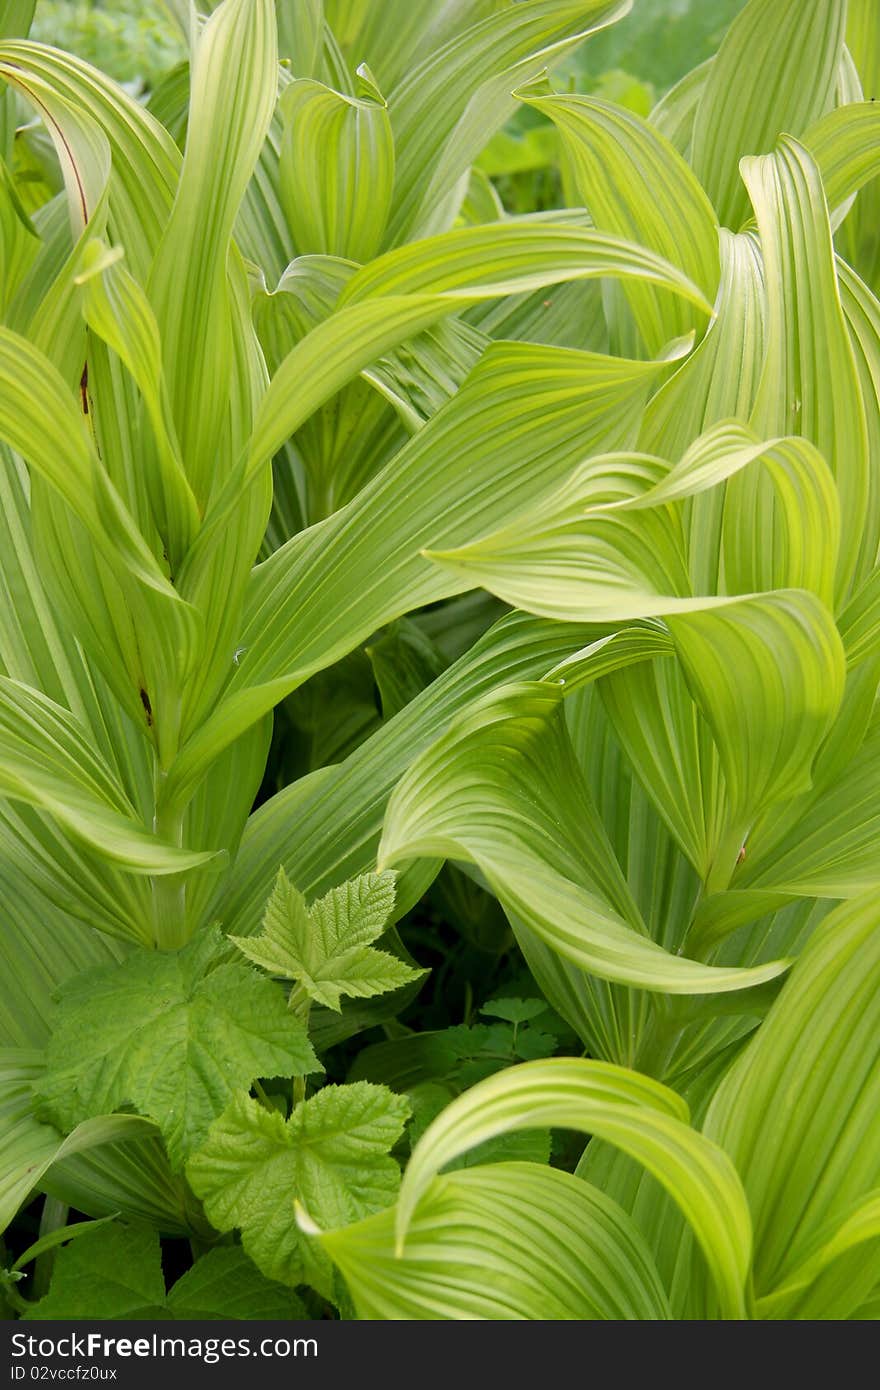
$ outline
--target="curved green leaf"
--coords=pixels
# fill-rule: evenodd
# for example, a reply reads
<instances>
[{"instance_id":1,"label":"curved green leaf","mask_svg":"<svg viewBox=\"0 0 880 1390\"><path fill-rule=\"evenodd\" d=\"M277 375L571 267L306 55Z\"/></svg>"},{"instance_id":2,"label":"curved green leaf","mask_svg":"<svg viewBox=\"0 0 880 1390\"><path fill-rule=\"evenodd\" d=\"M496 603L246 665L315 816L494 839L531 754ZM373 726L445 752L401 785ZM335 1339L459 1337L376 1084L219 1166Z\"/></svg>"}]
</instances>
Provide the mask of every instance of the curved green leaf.
<instances>
[{"instance_id":1,"label":"curved green leaf","mask_svg":"<svg viewBox=\"0 0 880 1390\"><path fill-rule=\"evenodd\" d=\"M666 1301L648 1249L622 1211L595 1189L566 1173L532 1164L494 1164L432 1180L410 1223L403 1255L394 1255L394 1213L387 1212L318 1238L344 1274L361 1319L458 1320L570 1319L661 1320L669 1316Z\"/></svg>"},{"instance_id":2,"label":"curved green leaf","mask_svg":"<svg viewBox=\"0 0 880 1390\"><path fill-rule=\"evenodd\" d=\"M769 152L783 130L796 137L833 106L845 36L846 0L751 0L733 22L708 72L695 117L691 163L717 209L722 224L736 230L747 214L747 202L738 173L739 158Z\"/></svg>"},{"instance_id":3,"label":"curved green leaf","mask_svg":"<svg viewBox=\"0 0 880 1390\"><path fill-rule=\"evenodd\" d=\"M815 1257L815 1242L825 1243L832 1228L844 1235L855 1205L875 1196L880 1170L878 1123L880 1092L880 940L876 894L840 906L813 936L776 1003L750 1045L720 1085L707 1115L705 1133L728 1150L742 1176L755 1224L755 1292L759 1299L800 1280L804 1263ZM880 1257L875 1245L832 1267L820 1316L846 1318L877 1283Z\"/></svg>"},{"instance_id":4,"label":"curved green leaf","mask_svg":"<svg viewBox=\"0 0 880 1390\"><path fill-rule=\"evenodd\" d=\"M674 1092L631 1071L607 1064L572 1058L527 1063L482 1081L451 1103L431 1125L415 1148L402 1182L395 1223L398 1250L405 1253L410 1223L417 1218L420 1200L439 1170L459 1154L493 1136L518 1129L551 1126L574 1128L608 1141L636 1159L667 1189L690 1223L712 1273L726 1317L744 1316L744 1291L751 1258L751 1223L746 1199L735 1170L725 1152L687 1125L687 1107Z\"/></svg>"},{"instance_id":5,"label":"curved green leaf","mask_svg":"<svg viewBox=\"0 0 880 1390\"><path fill-rule=\"evenodd\" d=\"M716 296L720 270L717 220L711 203L681 156L656 130L635 115L598 98L578 96L532 96L523 91L527 103L550 118L560 132L579 195L597 228L613 232L653 251L680 268L711 302ZM623 287L648 350L654 355L672 339L703 326L692 307L660 290L633 282Z\"/></svg>"},{"instance_id":6,"label":"curved green leaf","mask_svg":"<svg viewBox=\"0 0 880 1390\"><path fill-rule=\"evenodd\" d=\"M285 123L280 156L280 193L298 255L327 254L365 263L379 251L389 211L394 183L394 144L387 107L367 68L359 69L359 96L349 97L311 80L295 80L283 93L281 105Z\"/></svg>"},{"instance_id":7,"label":"curved green leaf","mask_svg":"<svg viewBox=\"0 0 880 1390\"><path fill-rule=\"evenodd\" d=\"M787 967L782 961L747 971L723 970L667 952L650 939L630 895L587 790L575 766L561 720L561 687L534 684L503 688L474 705L416 761L398 785L390 801L379 853L380 866L416 857L450 856L477 865L514 923L520 922L550 948L590 974L650 990L684 994L736 990L773 978ZM558 814L561 805L567 808L564 823Z\"/></svg>"},{"instance_id":8,"label":"curved green leaf","mask_svg":"<svg viewBox=\"0 0 880 1390\"><path fill-rule=\"evenodd\" d=\"M742 171L755 211L760 233L768 300L766 356L752 418L753 426L762 434L799 434L813 441L828 462L839 490L842 516L866 517L863 525L846 529L840 545L836 591L839 600L846 597L854 581L860 582L875 562L880 536L880 495L870 482L866 409L874 404L863 398L854 350L841 305L826 201L816 165L801 145L785 137L774 155L743 160Z\"/></svg>"}]
</instances>

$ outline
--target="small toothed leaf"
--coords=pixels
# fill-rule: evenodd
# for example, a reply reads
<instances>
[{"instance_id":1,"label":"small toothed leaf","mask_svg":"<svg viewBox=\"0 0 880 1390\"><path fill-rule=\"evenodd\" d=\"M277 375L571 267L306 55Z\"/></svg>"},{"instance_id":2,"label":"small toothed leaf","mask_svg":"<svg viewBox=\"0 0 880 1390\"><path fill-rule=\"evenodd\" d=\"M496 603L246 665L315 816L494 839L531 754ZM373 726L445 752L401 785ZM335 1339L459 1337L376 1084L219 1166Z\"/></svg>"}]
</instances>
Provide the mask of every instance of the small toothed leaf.
<instances>
[{"instance_id":1,"label":"small toothed leaf","mask_svg":"<svg viewBox=\"0 0 880 1390\"><path fill-rule=\"evenodd\" d=\"M186 1172L212 1223L222 1232L240 1227L244 1248L266 1277L295 1286L307 1276L312 1283L327 1286L330 1278L329 1261L305 1241L293 1214L296 1199L321 1230L343 1226L391 1205L401 1180L398 1166L388 1153L401 1134L410 1110L407 1100L380 1086L362 1082L344 1086L329 1086L297 1107L288 1121L241 1092L211 1128L206 1144L191 1158Z\"/></svg>"},{"instance_id":2,"label":"small toothed leaf","mask_svg":"<svg viewBox=\"0 0 880 1390\"><path fill-rule=\"evenodd\" d=\"M309 908L281 868L266 909L261 935L251 938L232 938L247 957L273 974L296 981L315 1002L339 1011L341 995L366 998L393 990L418 979L424 972L416 970L388 953L375 949L369 944L382 935L395 904L395 873L367 874L333 889Z\"/></svg>"}]
</instances>

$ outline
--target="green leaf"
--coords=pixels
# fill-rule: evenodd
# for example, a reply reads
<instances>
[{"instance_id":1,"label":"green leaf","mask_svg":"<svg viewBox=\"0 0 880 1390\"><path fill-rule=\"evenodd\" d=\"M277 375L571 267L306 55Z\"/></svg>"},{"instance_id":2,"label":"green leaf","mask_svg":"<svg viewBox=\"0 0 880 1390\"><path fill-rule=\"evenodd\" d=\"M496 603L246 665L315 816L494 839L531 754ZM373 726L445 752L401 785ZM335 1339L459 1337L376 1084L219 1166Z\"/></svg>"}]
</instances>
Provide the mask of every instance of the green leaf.
<instances>
[{"instance_id":1,"label":"green leaf","mask_svg":"<svg viewBox=\"0 0 880 1390\"><path fill-rule=\"evenodd\" d=\"M717 292L720 270L717 220L710 202L689 168L670 144L638 116L591 96L530 96L527 91L520 93L531 106L551 119L560 132L577 191L597 228L616 233L661 255L688 275L711 303ZM648 285L632 283L622 287L649 353L656 354L671 340L703 327L703 320L684 302Z\"/></svg>"},{"instance_id":2,"label":"green leaf","mask_svg":"<svg viewBox=\"0 0 880 1390\"><path fill-rule=\"evenodd\" d=\"M639 1161L666 1188L687 1217L707 1261L727 1317L744 1316L744 1291L751 1260L751 1224L746 1197L728 1154L687 1125L687 1107L675 1093L637 1073L605 1063L568 1058L526 1063L480 1083L453 1102L435 1121L417 1145L407 1168L396 1210L397 1254L405 1254L411 1222L418 1219L420 1204L437 1172L450 1160L481 1141L510 1130L548 1126L574 1128L609 1141Z\"/></svg>"},{"instance_id":3,"label":"green leaf","mask_svg":"<svg viewBox=\"0 0 880 1390\"><path fill-rule=\"evenodd\" d=\"M277 93L276 22L272 0L228 0L213 13L198 36L192 67L190 106L186 147L174 204L152 270L148 291L158 322L173 417L193 491L203 506L216 482L218 456L229 414L231 374L241 345L235 343L236 317L227 266L235 219L269 128Z\"/></svg>"},{"instance_id":4,"label":"green leaf","mask_svg":"<svg viewBox=\"0 0 880 1390\"><path fill-rule=\"evenodd\" d=\"M321 1242L343 1271L361 1320L663 1319L669 1316L666 1299L647 1247L621 1209L595 1189L568 1174L529 1163L503 1163L433 1179L410 1222L403 1254L395 1253L393 1213L382 1213L352 1227L322 1235Z\"/></svg>"},{"instance_id":5,"label":"green leaf","mask_svg":"<svg viewBox=\"0 0 880 1390\"><path fill-rule=\"evenodd\" d=\"M166 1301L167 1313L175 1319L187 1321L207 1319L214 1320L304 1320L308 1318L305 1307L291 1290L263 1277L243 1251L236 1247L221 1247L206 1252L169 1290Z\"/></svg>"},{"instance_id":6,"label":"green leaf","mask_svg":"<svg viewBox=\"0 0 880 1390\"><path fill-rule=\"evenodd\" d=\"M388 94L397 153L397 174L393 215L388 238L393 243L441 229L451 221L456 209L455 188L492 133L515 108L511 92L563 57L590 34L623 17L630 8L630 0L529 0L506 7L448 39L439 49L426 50Z\"/></svg>"},{"instance_id":7,"label":"green leaf","mask_svg":"<svg viewBox=\"0 0 880 1390\"><path fill-rule=\"evenodd\" d=\"M141 392L155 440L156 462L147 453L148 478L155 521L164 539L172 572L176 572L201 522L197 504L187 479L175 435L162 367L159 333L155 317L143 291L126 269L98 242L90 242L85 248L79 280L84 286L83 310L90 329L99 335L122 361Z\"/></svg>"},{"instance_id":8,"label":"green leaf","mask_svg":"<svg viewBox=\"0 0 880 1390\"><path fill-rule=\"evenodd\" d=\"M178 1167L204 1139L212 1120L238 1089L259 1076L300 1075L320 1069L301 1024L288 1012L282 990L229 958L231 949L215 929L196 937L178 953L135 952L117 967L87 971L62 987L60 1017L49 1047L47 1074L39 1087L52 1112L67 1129L80 1119L130 1105L159 1124L173 1165Z\"/></svg>"},{"instance_id":9,"label":"green leaf","mask_svg":"<svg viewBox=\"0 0 880 1390\"><path fill-rule=\"evenodd\" d=\"M367 874L334 889L307 908L304 897L292 886L282 867L268 903L260 936L231 938L248 958L274 975L296 981L311 999L331 1009L340 1010L340 996L366 998L393 990L419 978L424 972L412 969L396 957L371 947L387 928L395 899L395 874Z\"/></svg>"},{"instance_id":10,"label":"green leaf","mask_svg":"<svg viewBox=\"0 0 880 1390\"><path fill-rule=\"evenodd\" d=\"M367 67L358 69L359 96L349 97L311 80L294 80L282 95L281 108L285 123L280 158L280 192L297 255L327 254L365 263L379 251L390 209L394 180L394 143L387 106Z\"/></svg>"},{"instance_id":11,"label":"green leaf","mask_svg":"<svg viewBox=\"0 0 880 1390\"><path fill-rule=\"evenodd\" d=\"M753 851L745 861L737 885L744 890L780 892L810 897L850 898L859 895L880 880L877 851L880 828L880 723L873 717L865 738L851 759L835 766L830 780L758 825ZM876 687L876 669L867 671L870 692Z\"/></svg>"},{"instance_id":12,"label":"green leaf","mask_svg":"<svg viewBox=\"0 0 880 1390\"><path fill-rule=\"evenodd\" d=\"M880 172L880 158L878 154L878 137L880 133L880 111L875 100L840 106L817 121L803 133L802 142L815 160L820 172L833 223L837 224L853 196Z\"/></svg>"},{"instance_id":13,"label":"green leaf","mask_svg":"<svg viewBox=\"0 0 880 1390\"><path fill-rule=\"evenodd\" d=\"M307 1316L298 1299L289 1290L262 1277L241 1249L232 1247L209 1250L173 1286L166 1295L158 1233L147 1228L116 1223L91 1232L65 1246L57 1256L49 1292L25 1314L28 1319L203 1320L300 1319Z\"/></svg>"},{"instance_id":14,"label":"green leaf","mask_svg":"<svg viewBox=\"0 0 880 1390\"><path fill-rule=\"evenodd\" d=\"M504 1019L514 1024L526 1022L548 1012L549 1006L543 999L524 999L503 997L487 1001L480 1009L480 1013L487 1016Z\"/></svg>"},{"instance_id":15,"label":"green leaf","mask_svg":"<svg viewBox=\"0 0 880 1390\"><path fill-rule=\"evenodd\" d=\"M478 582L508 602L538 614L567 620L614 621L695 611L728 603L727 596L780 587L811 587L828 603L832 597L839 530L839 506L834 480L815 447L795 437L757 443L751 432L729 420L702 434L675 466L645 454L598 455L572 471L564 482L499 531L486 533L470 545L447 551L427 550L428 558ZM700 562L701 532L693 525L688 550L682 510L668 506L728 480L720 538L724 563L716 592L692 594L688 573ZM828 545L817 548L814 536L824 528Z\"/></svg>"},{"instance_id":16,"label":"green leaf","mask_svg":"<svg viewBox=\"0 0 880 1390\"><path fill-rule=\"evenodd\" d=\"M464 543L517 513L600 442L610 448L630 438L634 411L666 363L625 361L594 354L520 344L492 344L460 390L355 498L326 521L297 536L254 571L248 598L242 657L217 708L183 750L164 792L169 802L184 801L222 747L305 678L339 658L383 624L407 611L474 586L429 562L422 552ZM529 386L529 408L523 412L523 389ZM473 506L478 484L482 503Z\"/></svg>"},{"instance_id":17,"label":"green leaf","mask_svg":"<svg viewBox=\"0 0 880 1390\"><path fill-rule=\"evenodd\" d=\"M381 699L383 716L386 720L398 713L416 696L441 674L446 664L442 652L417 623L407 618L403 618L388 627L384 633L366 648Z\"/></svg>"},{"instance_id":18,"label":"green leaf","mask_svg":"<svg viewBox=\"0 0 880 1390\"><path fill-rule=\"evenodd\" d=\"M25 458L39 487L33 486L32 510L36 511L42 533L44 565L51 575L53 596L63 610L72 611L74 634L99 664L115 692L139 726L153 732L164 751L179 722L178 705L180 684L190 672L200 646L200 617L168 580L110 477L104 470L86 426L82 408L49 360L23 337L0 328L0 436Z\"/></svg>"},{"instance_id":19,"label":"green leaf","mask_svg":"<svg viewBox=\"0 0 880 1390\"><path fill-rule=\"evenodd\" d=\"M837 630L824 606L809 593L781 591L758 599L746 600L723 609L672 617L667 621L690 688L711 727L724 771L727 796L728 843L719 847L719 855L733 851L727 872L732 872L736 855L758 813L774 802L794 796L810 786L812 762L840 705L844 691L845 655Z\"/></svg>"},{"instance_id":20,"label":"green leaf","mask_svg":"<svg viewBox=\"0 0 880 1390\"><path fill-rule=\"evenodd\" d=\"M212 1223L221 1231L241 1228L243 1247L266 1277L294 1286L307 1278L325 1286L329 1280L326 1259L312 1253L294 1220L294 1199L299 1200L316 1222L329 1227L345 1225L392 1203L399 1185L399 1168L388 1152L400 1136L410 1109L406 1100L381 1087L362 1082L347 1086L329 1086L295 1108L289 1120L240 1093L211 1128L206 1144L188 1161L187 1174Z\"/></svg>"},{"instance_id":21,"label":"green leaf","mask_svg":"<svg viewBox=\"0 0 880 1390\"><path fill-rule=\"evenodd\" d=\"M537 684L505 687L471 706L415 763L399 783L389 803L379 856L381 866L418 856L450 856L477 865L518 931L520 926L588 974L650 990L680 994L739 990L772 978L787 968L781 960L749 970L723 969L672 954L652 941L631 897L585 785L575 765L561 719L561 687ZM559 806L567 807L564 823L559 816Z\"/></svg>"},{"instance_id":22,"label":"green leaf","mask_svg":"<svg viewBox=\"0 0 880 1390\"><path fill-rule=\"evenodd\" d=\"M35 1110L34 1085L42 1074L42 1054L22 1049L4 1049L0 1055L0 1231L5 1230L22 1204L55 1162L119 1140L140 1138L153 1127L147 1122L131 1115L107 1116L84 1121L66 1138L50 1126L38 1121Z\"/></svg>"},{"instance_id":23,"label":"green leaf","mask_svg":"<svg viewBox=\"0 0 880 1390\"><path fill-rule=\"evenodd\" d=\"M96 1318L113 1319L152 1319L161 1317L165 1296L158 1236L149 1229L112 1224L74 1242L57 1254L50 1292L29 1311L28 1317L39 1320Z\"/></svg>"},{"instance_id":24,"label":"green leaf","mask_svg":"<svg viewBox=\"0 0 880 1390\"><path fill-rule=\"evenodd\" d=\"M438 1031L424 1030L369 1045L360 1050L349 1071L349 1080L368 1080L387 1085L394 1090L416 1093L420 1087L428 1085L442 1090L447 1100L479 1079L525 1058L517 1055L519 1042L529 1036L534 1044L544 1047L543 1055L551 1055L556 1049L556 1040L525 1025L516 1030L507 1024L482 1024L458 1025ZM498 1005L531 1003L536 1001L504 1001ZM542 1013L550 1006L543 1005Z\"/></svg>"},{"instance_id":25,"label":"green leaf","mask_svg":"<svg viewBox=\"0 0 880 1390\"><path fill-rule=\"evenodd\" d=\"M519 614L504 618L428 688L377 731L338 767L326 768L280 791L251 817L236 862L236 871L219 882L211 909L236 933L257 933L280 863L308 896L319 895L340 882L374 868L386 802L397 781L418 753L447 728L453 717L473 699L510 679L536 679L587 641L594 629L550 623ZM436 863L397 879L398 910L411 907L438 870Z\"/></svg>"},{"instance_id":26,"label":"green leaf","mask_svg":"<svg viewBox=\"0 0 880 1390\"><path fill-rule=\"evenodd\" d=\"M874 401L863 396L853 341L842 308L826 201L816 166L804 148L785 136L775 154L743 160L742 173L753 204L760 233L768 301L766 355L752 417L753 426L763 435L799 434L811 440L826 459L837 484L842 517L861 517L860 526L846 527L841 537L835 591L839 603L867 574L875 562L880 534L880 493L871 483L866 412L874 409Z\"/></svg>"},{"instance_id":27,"label":"green leaf","mask_svg":"<svg viewBox=\"0 0 880 1390\"><path fill-rule=\"evenodd\" d=\"M696 173L716 207L722 224L736 231L747 213L747 202L738 175L739 158L769 152L783 131L797 137L834 104L846 24L845 0L751 0L734 21L709 69L695 117L692 162ZM803 80L806 69L811 80Z\"/></svg>"},{"instance_id":28,"label":"green leaf","mask_svg":"<svg viewBox=\"0 0 880 1390\"><path fill-rule=\"evenodd\" d=\"M838 907L811 939L761 1029L719 1087L708 1112L704 1132L726 1148L742 1176L755 1225L754 1289L759 1300L786 1292L775 1304L773 1316L847 1318L877 1283L880 1264L876 1239L865 1248L850 1246L855 1210L875 1201L880 1169L878 1137L880 966L880 939L876 893ZM837 1259L810 1264L829 1239ZM816 1281L812 1288L801 1288L805 1264ZM875 1226L868 1221L863 1239L873 1239Z\"/></svg>"},{"instance_id":29,"label":"green leaf","mask_svg":"<svg viewBox=\"0 0 880 1390\"><path fill-rule=\"evenodd\" d=\"M45 810L76 838L132 872L144 874L173 874L207 861L212 855L178 849L138 823L137 813L118 782L73 716L34 690L0 676L0 748L4 760L0 773L0 793ZM129 932L136 939L150 941L149 927L132 923Z\"/></svg>"},{"instance_id":30,"label":"green leaf","mask_svg":"<svg viewBox=\"0 0 880 1390\"><path fill-rule=\"evenodd\" d=\"M181 156L173 140L140 102L95 68L69 53L34 43L7 42L0 45L0 74L34 106L38 114L52 113L51 133L61 146L68 145L61 157L69 160L77 145L77 131L85 122L102 133L110 150L112 176L108 190L108 217L116 240L125 247L129 267L142 284L146 278L168 217L177 183ZM78 190L73 187L72 210L78 206Z\"/></svg>"}]
</instances>

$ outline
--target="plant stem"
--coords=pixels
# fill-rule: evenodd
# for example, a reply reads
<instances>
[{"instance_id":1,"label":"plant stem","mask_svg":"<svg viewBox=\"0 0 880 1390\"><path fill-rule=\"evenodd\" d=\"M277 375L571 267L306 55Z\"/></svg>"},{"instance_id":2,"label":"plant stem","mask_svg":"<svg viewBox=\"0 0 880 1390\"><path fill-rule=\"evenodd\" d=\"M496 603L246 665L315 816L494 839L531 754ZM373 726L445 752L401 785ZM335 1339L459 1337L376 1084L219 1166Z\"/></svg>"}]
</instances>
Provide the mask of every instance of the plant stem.
<instances>
[{"instance_id":1,"label":"plant stem","mask_svg":"<svg viewBox=\"0 0 880 1390\"><path fill-rule=\"evenodd\" d=\"M741 826L730 829L720 841L716 854L705 881L705 893L707 897L711 894L725 891L729 886L743 847L746 833Z\"/></svg>"},{"instance_id":2,"label":"plant stem","mask_svg":"<svg viewBox=\"0 0 880 1390\"><path fill-rule=\"evenodd\" d=\"M302 1023L304 1028L308 1030L311 1005L311 999L301 984L295 984L291 990L289 998L289 1008ZM306 1078L302 1076L293 1076L292 1081L292 1098L294 1110L305 1099L306 1091Z\"/></svg>"},{"instance_id":3,"label":"plant stem","mask_svg":"<svg viewBox=\"0 0 880 1390\"><path fill-rule=\"evenodd\" d=\"M177 949L186 943L188 936L186 914L186 876L179 873L171 875L156 875L152 879L155 932L155 941L158 948L168 950ZM177 811L170 813L163 810L157 797L157 808L154 817L154 833L168 843L181 847L183 843L183 814Z\"/></svg>"}]
</instances>

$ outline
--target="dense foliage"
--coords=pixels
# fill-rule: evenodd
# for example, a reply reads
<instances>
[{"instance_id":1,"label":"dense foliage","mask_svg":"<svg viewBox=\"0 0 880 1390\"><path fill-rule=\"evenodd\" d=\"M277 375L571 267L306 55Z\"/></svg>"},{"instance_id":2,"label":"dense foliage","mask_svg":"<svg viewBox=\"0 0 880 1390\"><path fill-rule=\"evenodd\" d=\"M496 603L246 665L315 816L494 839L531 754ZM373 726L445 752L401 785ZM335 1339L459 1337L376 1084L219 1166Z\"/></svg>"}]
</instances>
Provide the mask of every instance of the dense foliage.
<instances>
[{"instance_id":1,"label":"dense foliage","mask_svg":"<svg viewBox=\"0 0 880 1390\"><path fill-rule=\"evenodd\" d=\"M80 57L28 38L34 0L0 3L0 781L0 1184L6 1309L15 1316L438 1319L874 1318L880 1304L880 570L880 243L877 232L880 16L872 0L752 0L729 6L721 46L649 109L651 76L616 56L588 60L631 0L237 0L168 6L191 57L127 90Z\"/></svg>"}]
</instances>

